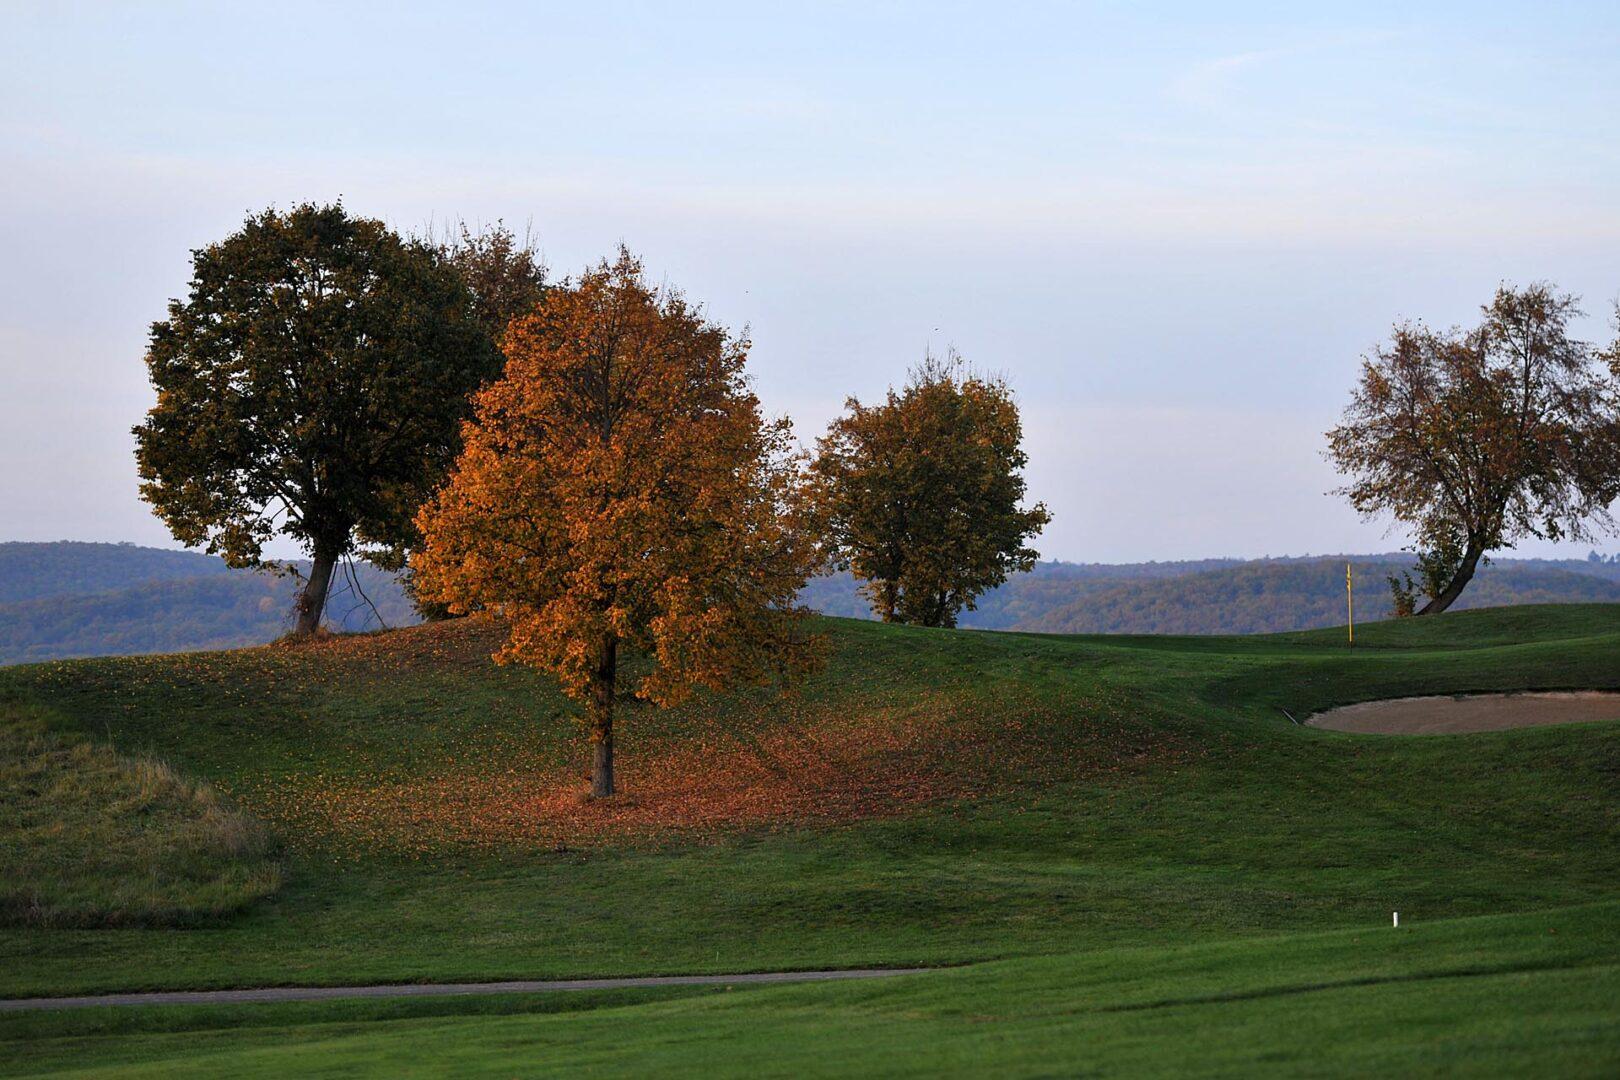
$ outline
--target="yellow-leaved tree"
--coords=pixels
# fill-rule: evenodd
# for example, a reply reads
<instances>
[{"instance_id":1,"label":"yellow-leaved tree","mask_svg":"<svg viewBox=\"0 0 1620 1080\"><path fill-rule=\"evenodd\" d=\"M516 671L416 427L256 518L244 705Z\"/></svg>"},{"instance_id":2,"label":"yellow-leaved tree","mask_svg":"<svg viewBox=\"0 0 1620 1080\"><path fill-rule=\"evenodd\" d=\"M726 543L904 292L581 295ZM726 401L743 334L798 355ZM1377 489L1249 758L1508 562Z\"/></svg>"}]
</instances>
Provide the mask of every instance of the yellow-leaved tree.
<instances>
[{"instance_id":1,"label":"yellow-leaved tree","mask_svg":"<svg viewBox=\"0 0 1620 1080\"><path fill-rule=\"evenodd\" d=\"M744 375L748 343L710 322L675 290L649 288L637 260L624 250L573 281L548 289L532 314L513 321L504 335L505 375L475 396L475 415L463 431L464 448L448 482L417 516L424 543L411 562L419 589L457 612L492 610L509 621L510 634L496 660L531 664L556 674L566 692L586 708L593 747L592 795L614 794L613 724L622 656L630 649L648 660L631 693L659 705L677 704L697 688L718 689L804 673L819 660L819 648L794 600L818 559L809 519L805 461L793 449L787 420L766 421Z\"/></svg>"}]
</instances>

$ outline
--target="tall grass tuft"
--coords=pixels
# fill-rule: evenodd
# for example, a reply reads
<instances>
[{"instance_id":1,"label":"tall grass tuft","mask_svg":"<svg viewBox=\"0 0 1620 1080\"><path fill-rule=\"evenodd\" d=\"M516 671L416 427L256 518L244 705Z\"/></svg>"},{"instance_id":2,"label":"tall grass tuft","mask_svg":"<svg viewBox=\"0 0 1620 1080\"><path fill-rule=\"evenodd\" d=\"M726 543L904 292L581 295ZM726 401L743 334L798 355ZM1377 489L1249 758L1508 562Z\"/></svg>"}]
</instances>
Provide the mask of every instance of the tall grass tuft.
<instances>
[{"instance_id":1,"label":"tall grass tuft","mask_svg":"<svg viewBox=\"0 0 1620 1080\"><path fill-rule=\"evenodd\" d=\"M214 921L278 890L286 873L275 839L263 825L230 806L213 787L187 779L164 762L127 757L89 739L49 732L40 717L20 706L0 703L0 922L45 927L185 926Z\"/></svg>"}]
</instances>

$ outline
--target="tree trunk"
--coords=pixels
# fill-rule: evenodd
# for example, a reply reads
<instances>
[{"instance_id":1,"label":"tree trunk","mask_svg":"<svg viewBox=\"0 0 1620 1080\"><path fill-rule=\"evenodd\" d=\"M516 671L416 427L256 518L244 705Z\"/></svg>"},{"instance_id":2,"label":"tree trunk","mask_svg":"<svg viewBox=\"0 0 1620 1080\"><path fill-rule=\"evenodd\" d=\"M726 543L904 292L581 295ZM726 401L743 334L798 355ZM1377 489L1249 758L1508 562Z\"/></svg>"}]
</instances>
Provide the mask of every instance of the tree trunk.
<instances>
[{"instance_id":1,"label":"tree trunk","mask_svg":"<svg viewBox=\"0 0 1620 1080\"><path fill-rule=\"evenodd\" d=\"M898 600L898 582L893 579L885 579L882 584L879 602L879 613L882 622L891 623L896 620L896 611Z\"/></svg>"},{"instance_id":2,"label":"tree trunk","mask_svg":"<svg viewBox=\"0 0 1620 1080\"><path fill-rule=\"evenodd\" d=\"M299 637L313 636L319 628L323 616L336 557L316 549L310 576L297 600L295 635Z\"/></svg>"},{"instance_id":3,"label":"tree trunk","mask_svg":"<svg viewBox=\"0 0 1620 1080\"><path fill-rule=\"evenodd\" d=\"M610 635L604 638L592 687L592 699L590 705L591 737L593 750L592 797L599 798L611 796L615 791L613 752L613 718L616 675L617 639Z\"/></svg>"},{"instance_id":4,"label":"tree trunk","mask_svg":"<svg viewBox=\"0 0 1620 1080\"><path fill-rule=\"evenodd\" d=\"M1445 611L1458 599L1476 572L1478 563L1484 552L1482 546L1471 540L1465 550L1464 556L1451 580L1442 591L1418 611L1418 615L1437 614Z\"/></svg>"}]
</instances>

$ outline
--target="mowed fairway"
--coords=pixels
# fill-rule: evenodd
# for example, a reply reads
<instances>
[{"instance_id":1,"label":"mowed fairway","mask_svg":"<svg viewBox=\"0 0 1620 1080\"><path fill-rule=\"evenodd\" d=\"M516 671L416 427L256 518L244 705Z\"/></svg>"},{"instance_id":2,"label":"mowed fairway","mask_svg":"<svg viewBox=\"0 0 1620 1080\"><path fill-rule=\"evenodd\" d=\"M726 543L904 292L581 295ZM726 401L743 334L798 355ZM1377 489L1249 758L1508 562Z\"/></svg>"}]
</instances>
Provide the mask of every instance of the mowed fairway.
<instances>
[{"instance_id":1,"label":"mowed fairway","mask_svg":"<svg viewBox=\"0 0 1620 1080\"><path fill-rule=\"evenodd\" d=\"M586 749L562 699L540 678L487 663L494 628L466 622L304 647L57 664L0 671L0 708L211 783L282 838L286 883L235 913L167 914L172 925L0 929L0 996L297 984L544 978L882 966L952 965L953 970L874 983L228 1007L139 1007L0 1016L0 1071L173 1075L321 1073L813 1073L1332 1072L1613 1074L1620 1061L1620 724L1608 722L1424 739L1352 735L1297 726L1286 718L1365 699L1472 691L1620 688L1620 608L1595 606L1497 609L1362 627L1351 651L1338 631L1251 638L1068 638L930 631L830 620L831 666L788 700L753 692L627 715L621 743L625 795L606 808L578 800Z\"/></svg>"}]
</instances>

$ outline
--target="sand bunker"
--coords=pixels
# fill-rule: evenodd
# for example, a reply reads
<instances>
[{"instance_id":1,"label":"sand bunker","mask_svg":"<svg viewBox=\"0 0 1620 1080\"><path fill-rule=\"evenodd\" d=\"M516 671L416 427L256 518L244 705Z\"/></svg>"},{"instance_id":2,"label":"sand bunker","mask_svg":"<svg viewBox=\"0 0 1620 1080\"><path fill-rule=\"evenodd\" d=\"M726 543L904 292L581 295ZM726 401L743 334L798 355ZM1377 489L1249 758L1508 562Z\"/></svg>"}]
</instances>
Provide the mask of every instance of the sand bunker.
<instances>
[{"instance_id":1,"label":"sand bunker","mask_svg":"<svg viewBox=\"0 0 1620 1080\"><path fill-rule=\"evenodd\" d=\"M1309 718L1308 725L1346 732L1385 734L1443 734L1484 732L1531 726L1620 719L1620 692L1587 691L1416 697L1366 702L1330 710Z\"/></svg>"}]
</instances>

